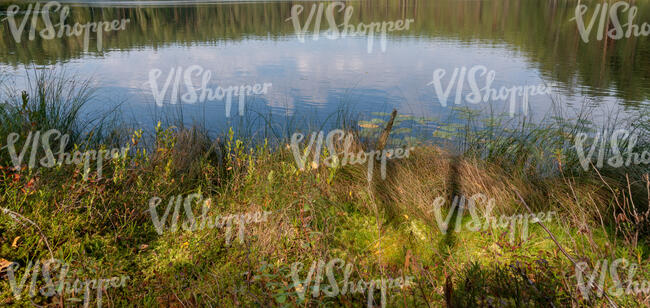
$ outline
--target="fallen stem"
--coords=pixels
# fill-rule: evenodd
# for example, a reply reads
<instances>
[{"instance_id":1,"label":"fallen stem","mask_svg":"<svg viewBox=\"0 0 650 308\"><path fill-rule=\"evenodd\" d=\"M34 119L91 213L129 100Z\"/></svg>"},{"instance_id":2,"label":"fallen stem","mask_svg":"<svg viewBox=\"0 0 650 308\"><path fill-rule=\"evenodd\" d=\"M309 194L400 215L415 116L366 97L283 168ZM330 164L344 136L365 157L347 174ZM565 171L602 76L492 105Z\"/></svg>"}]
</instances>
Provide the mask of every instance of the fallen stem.
<instances>
[{"instance_id":1,"label":"fallen stem","mask_svg":"<svg viewBox=\"0 0 650 308\"><path fill-rule=\"evenodd\" d=\"M28 222L37 228L38 232L45 242L46 245L48 249L52 260L54 259L54 256L50 245L47 239L42 232L41 228L34 222L18 213L17 213L6 208L1 208L3 213L7 215L17 222L22 224L22 221L19 219L22 219Z\"/></svg>"},{"instance_id":2,"label":"fallen stem","mask_svg":"<svg viewBox=\"0 0 650 308\"><path fill-rule=\"evenodd\" d=\"M575 261L566 251L547 227L538 219L537 222L549 235L561 251L574 265L576 269L582 271ZM590 282L594 286L604 295L609 302L612 307L619 308L600 286ZM534 214L530 207L527 204L516 189L514 190L518 197L520 201L526 208L531 214Z\"/></svg>"}]
</instances>

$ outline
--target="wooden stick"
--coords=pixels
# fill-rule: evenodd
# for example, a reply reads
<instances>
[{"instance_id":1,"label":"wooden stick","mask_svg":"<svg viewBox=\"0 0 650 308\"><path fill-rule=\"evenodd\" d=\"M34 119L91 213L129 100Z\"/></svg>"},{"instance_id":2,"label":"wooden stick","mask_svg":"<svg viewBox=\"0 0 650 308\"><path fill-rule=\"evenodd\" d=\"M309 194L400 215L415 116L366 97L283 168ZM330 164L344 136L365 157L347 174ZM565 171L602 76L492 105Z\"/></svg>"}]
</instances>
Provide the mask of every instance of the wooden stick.
<instances>
[{"instance_id":1,"label":"wooden stick","mask_svg":"<svg viewBox=\"0 0 650 308\"><path fill-rule=\"evenodd\" d=\"M549 235L561 251L574 265L577 269L579 268L577 264L574 260L566 251L546 226L538 219L537 222ZM618 307L602 288L594 283L593 285L604 295L609 302L612 307L618 308ZM514 190L521 202L531 214L534 214L530 207L527 204L516 189Z\"/></svg>"},{"instance_id":2,"label":"wooden stick","mask_svg":"<svg viewBox=\"0 0 650 308\"><path fill-rule=\"evenodd\" d=\"M391 117L380 137L377 144L376 150L378 151L382 151L386 145L392 127L397 114L397 110L395 108L392 112Z\"/></svg>"},{"instance_id":3,"label":"wooden stick","mask_svg":"<svg viewBox=\"0 0 650 308\"><path fill-rule=\"evenodd\" d=\"M40 234L46 245L50 254L51 259L54 260L54 257L53 252L49 243L47 239L43 233L41 229L36 223L20 214L16 212L10 210L6 208L0 208L2 211L2 213L7 215L15 221L24 225L22 221L20 219L24 220L35 226L39 234Z\"/></svg>"}]
</instances>

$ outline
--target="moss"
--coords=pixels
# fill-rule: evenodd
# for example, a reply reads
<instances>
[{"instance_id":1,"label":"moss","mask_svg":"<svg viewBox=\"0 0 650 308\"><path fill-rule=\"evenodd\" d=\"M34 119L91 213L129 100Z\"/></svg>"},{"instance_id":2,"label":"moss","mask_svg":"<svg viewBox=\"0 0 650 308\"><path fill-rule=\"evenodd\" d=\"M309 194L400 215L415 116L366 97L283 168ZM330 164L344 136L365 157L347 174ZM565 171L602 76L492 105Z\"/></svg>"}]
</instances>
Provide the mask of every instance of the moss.
<instances>
[{"instance_id":1,"label":"moss","mask_svg":"<svg viewBox=\"0 0 650 308\"><path fill-rule=\"evenodd\" d=\"M225 306L252 305L321 306L332 305L365 306L366 295L308 298L302 302L296 294L289 274L293 261L309 264L314 260L340 258L354 266L353 280L410 276L415 277L415 285L391 292L390 305L443 305L446 278L452 282L455 301L482 306L489 301L503 301L508 305L544 305L548 300L560 305L580 302L572 267L540 225L530 224L526 241L517 236L511 242L507 229L489 228L474 232L465 229L442 235L430 210L432 200L448 191L445 186L450 161L437 147L421 146L411 158L389 164L390 178L374 187L364 180L365 166L346 166L332 178L327 168L298 172L289 152L282 149L272 151L253 146L252 152L234 139L218 145L227 156L195 154L189 158L174 150L183 133L159 129L156 149L146 154L131 141L132 151L128 157L110 161L101 180L91 173L89 180L84 182L77 166L67 166L39 171L0 169L1 187L0 203L35 222L42 230L42 235L31 225L22 225L7 215L0 215L0 255L23 266L31 260L47 259L49 254L44 238L51 244L55 258L67 260L80 277L107 277L127 275L131 278L126 287L107 290L114 305L161 306L183 304L189 307L210 304ZM527 180L526 176L512 173L496 164L476 161L467 156L458 163L462 191L488 193L496 199L496 213L520 213L522 209L511 189L517 187L536 211L558 211L557 218L544 223L571 255L592 264L602 258L623 257L641 263L645 271L639 271L638 280L648 275L647 243L640 239L635 246L616 224L596 216L595 207L604 218L614 215L613 193L586 175L570 187L562 178ZM268 222L248 225L244 243L236 240L237 226L233 226L233 240L227 245L225 230L217 228L157 234L148 211L151 197L160 197L163 201L157 211L162 213L170 197L199 193L206 199L211 198L210 215L271 211ZM0 303L16 305L29 304L29 298L13 299L6 276L0 280ZM537 282L538 294L507 265L518 264ZM626 295L616 300L632 305L640 303L641 299ZM33 301L39 304L52 303L58 299L35 297ZM195 216L199 216L202 202L191 205ZM461 218L462 227L472 220L465 212ZM622 189L615 196L620 199L626 196ZM181 206L181 222L186 218ZM579 203L571 194L576 190Z\"/></svg>"}]
</instances>

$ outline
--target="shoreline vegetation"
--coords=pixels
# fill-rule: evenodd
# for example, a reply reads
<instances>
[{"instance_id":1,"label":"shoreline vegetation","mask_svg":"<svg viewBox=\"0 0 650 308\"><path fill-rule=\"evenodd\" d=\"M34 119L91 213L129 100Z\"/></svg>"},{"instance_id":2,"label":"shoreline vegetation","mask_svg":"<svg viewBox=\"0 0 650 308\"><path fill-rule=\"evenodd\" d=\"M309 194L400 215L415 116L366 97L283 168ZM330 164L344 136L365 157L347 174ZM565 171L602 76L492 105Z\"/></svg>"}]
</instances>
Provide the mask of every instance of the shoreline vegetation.
<instances>
[{"instance_id":1,"label":"shoreline vegetation","mask_svg":"<svg viewBox=\"0 0 650 308\"><path fill-rule=\"evenodd\" d=\"M626 267L619 266L617 281L605 275L603 290L633 281L649 281L650 181L647 164L583 169L572 146L576 134L624 128L622 119L610 119L600 129L584 122L588 111L577 112L575 118L554 116L548 123L509 125L496 118L482 119L472 111L463 110L467 124L458 126L453 139L454 149L412 140L410 156L386 162L386 179L367 180L367 165L307 165L301 171L288 142L246 142L232 130L219 136L209 136L199 127L156 126L149 141L142 131L112 130L101 120L81 121L82 109L91 95L86 83L74 83L53 73L41 73L27 91L3 93L0 102L0 147L4 147L11 132L21 135L15 147L22 150L25 137L32 132L53 129L69 134L66 152L106 148L127 148L126 155L112 157L104 162L101 173L92 169L84 180L83 164L62 164L49 168L14 168L6 148L0 154L0 305L79 305L72 299L82 296L74 290L47 297L26 286L19 300L14 296L6 270L17 262L16 278L45 288L44 278L25 277L25 267L39 260L55 259L70 266L65 279L87 281L104 277L130 277L123 287L104 290L101 304L110 307L137 306L186 307L211 306L318 307L325 306L366 307L368 291L326 297L327 289L297 289L291 277L308 277L308 268L292 273L292 264L313 264L322 260L339 260L353 268L333 271L331 281L368 281L411 276L411 282L384 294L374 293L374 306L386 301L388 307L427 307L605 306L609 301L592 288L577 284L575 267L538 223L530 223L525 241L493 226L474 232L441 232L433 212L435 200L445 195L442 217L447 217L453 196L481 194L494 201L493 215L514 215L526 213L518 198L519 193L533 212L555 212L544 224L570 256L590 272L580 275L589 278L601 260L627 259L638 266L630 278ZM149 213L150 199L199 194L210 201L209 215L273 212L264 223L247 225L245 240L228 243L221 228L184 228L174 232L158 233ZM400 144L396 132L406 116L398 114L389 120L391 130L377 124L369 134L364 128L370 125L346 120L339 126L356 138L351 152L372 151L375 145ZM650 304L649 293L609 295L619 307L642 307ZM632 121L625 128L639 136L634 148L645 152L649 147L647 122ZM205 202L186 202L184 213L207 213ZM452 213L451 220L470 221L470 215ZM168 223L189 218L161 216ZM324 271L312 276L330 278ZM306 291L317 296L298 296ZM303 129L304 135L316 130ZM96 306L96 296L89 303Z\"/></svg>"}]
</instances>

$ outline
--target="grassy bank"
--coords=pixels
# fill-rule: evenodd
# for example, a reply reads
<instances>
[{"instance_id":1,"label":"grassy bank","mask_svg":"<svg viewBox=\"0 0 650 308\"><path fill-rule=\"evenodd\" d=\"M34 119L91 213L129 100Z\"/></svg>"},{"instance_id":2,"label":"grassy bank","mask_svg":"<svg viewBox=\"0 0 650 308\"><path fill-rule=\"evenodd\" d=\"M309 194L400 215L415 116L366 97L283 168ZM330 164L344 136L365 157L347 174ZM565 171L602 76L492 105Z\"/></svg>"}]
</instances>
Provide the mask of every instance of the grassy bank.
<instances>
[{"instance_id":1,"label":"grassy bank","mask_svg":"<svg viewBox=\"0 0 650 308\"><path fill-rule=\"evenodd\" d=\"M490 224L477 230L452 230L457 217L464 227L473 217L467 212L452 212L449 231L442 232L438 219L447 217L454 196L482 194L493 200L493 216L528 214L517 192L534 213L555 212L543 222L566 252L577 262L587 262L589 276L600 260L623 258L640 265L633 279L620 267L621 282L650 280L648 229L650 190L647 165L582 170L569 145L580 128L578 120L562 128L555 125L515 128L508 134L490 135L489 130L459 129L461 155L430 144L416 143L408 158L388 160L385 180L376 165L372 182L367 181L367 164L331 168L310 162L300 171L288 144L249 143L230 134L210 139L198 129L155 128L152 144L144 148L141 131L93 139L83 134L76 120L44 126L32 117L51 115L46 111L30 113L24 110L47 110L47 95L29 94L27 100L3 104L5 119L21 113L26 118L4 128L0 146L5 146L9 132L19 132L24 141L29 131L51 129L77 132L67 151L118 147L128 148L126 154L105 160L101 179L93 168L84 181L83 164L65 164L48 168L13 168L6 149L2 150L0 173L0 204L6 210L0 217L0 260L21 264L16 273L20 280L30 262L55 258L69 263L68 280L129 276L126 285L102 292L102 305L111 307L134 306L213 307L254 306L318 307L323 306L366 307L368 291L329 297L322 292L302 298L299 293L314 288L295 286L291 272L293 262L305 264L298 276L304 281L313 261L340 259L353 266L348 281L412 277L412 284L387 290L388 307L470 307L531 307L604 306L608 299L596 296L593 288L587 299L577 286L575 267L540 224L530 223L525 240L519 231ZM160 219L171 198L199 193L204 201L188 203L196 219L206 207L208 217L269 211L266 221L248 223L241 241L237 225L186 230L181 226L188 214L181 205L179 229L157 233L150 210L151 198L162 199L156 213ZM28 286L22 290L20 300L13 293L5 266L0 283L0 305L81 305L79 292L57 296L30 295ZM610 296L620 307L648 306L650 294ZM374 135L354 144L355 151L372 148ZM332 273L337 282L345 281L343 265ZM446 199L437 218L434 205L439 197ZM487 211L487 202L475 204L482 215ZM374 306L381 305L381 294L374 292ZM636 147L638 152L649 149L647 140ZM614 281L607 275L604 286L608 290ZM322 289L329 280L323 269ZM92 293L91 305L97 304L97 294ZM171 211L165 226L169 227L173 219ZM34 282L42 288L43 275ZM31 275L24 285L32 284Z\"/></svg>"}]
</instances>

